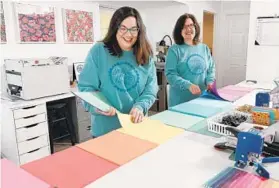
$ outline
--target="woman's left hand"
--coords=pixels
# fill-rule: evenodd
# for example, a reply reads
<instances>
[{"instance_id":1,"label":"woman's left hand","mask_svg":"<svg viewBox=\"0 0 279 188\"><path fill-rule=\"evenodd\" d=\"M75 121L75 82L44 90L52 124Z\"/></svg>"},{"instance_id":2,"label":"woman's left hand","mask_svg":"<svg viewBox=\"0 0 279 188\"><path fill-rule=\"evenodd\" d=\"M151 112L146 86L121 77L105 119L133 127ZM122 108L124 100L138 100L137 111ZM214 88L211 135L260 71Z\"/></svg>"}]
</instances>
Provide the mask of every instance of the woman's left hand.
<instances>
[{"instance_id":1,"label":"woman's left hand","mask_svg":"<svg viewBox=\"0 0 279 188\"><path fill-rule=\"evenodd\" d=\"M144 114L143 114L142 110L139 109L135 107L136 108L132 108L132 111L131 109L130 114L132 118L132 122L135 123L139 123L143 121Z\"/></svg>"}]
</instances>

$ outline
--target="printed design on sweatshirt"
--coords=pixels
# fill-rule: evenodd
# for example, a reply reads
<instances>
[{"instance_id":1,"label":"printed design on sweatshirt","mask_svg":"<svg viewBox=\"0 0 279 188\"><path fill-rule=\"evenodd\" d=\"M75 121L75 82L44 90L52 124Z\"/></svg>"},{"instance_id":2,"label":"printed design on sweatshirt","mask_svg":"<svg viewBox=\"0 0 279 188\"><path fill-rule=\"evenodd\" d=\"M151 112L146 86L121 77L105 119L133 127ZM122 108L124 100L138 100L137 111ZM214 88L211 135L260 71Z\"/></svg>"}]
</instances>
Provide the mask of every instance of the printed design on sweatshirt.
<instances>
[{"instance_id":1,"label":"printed design on sweatshirt","mask_svg":"<svg viewBox=\"0 0 279 188\"><path fill-rule=\"evenodd\" d=\"M137 70L132 65L127 62L125 62L121 61L123 62L118 62L112 66L109 70L109 74L110 80L113 86L120 91L123 92L129 91L135 88L139 83L139 74Z\"/></svg>"},{"instance_id":2,"label":"printed design on sweatshirt","mask_svg":"<svg viewBox=\"0 0 279 188\"><path fill-rule=\"evenodd\" d=\"M189 56L186 61L186 64L188 68L192 74L197 75L203 74L206 70L206 65L205 60L201 55L197 54L193 54Z\"/></svg>"}]
</instances>

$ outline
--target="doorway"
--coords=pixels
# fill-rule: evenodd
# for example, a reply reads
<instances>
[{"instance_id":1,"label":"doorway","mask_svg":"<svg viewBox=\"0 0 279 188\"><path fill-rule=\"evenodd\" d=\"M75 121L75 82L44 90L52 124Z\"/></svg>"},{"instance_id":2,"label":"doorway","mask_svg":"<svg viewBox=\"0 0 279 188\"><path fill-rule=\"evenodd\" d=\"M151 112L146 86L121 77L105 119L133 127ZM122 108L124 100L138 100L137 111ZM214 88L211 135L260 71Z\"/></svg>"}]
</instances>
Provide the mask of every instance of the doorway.
<instances>
[{"instance_id":1,"label":"doorway","mask_svg":"<svg viewBox=\"0 0 279 188\"><path fill-rule=\"evenodd\" d=\"M213 50L213 46L214 30L214 13L208 11L204 11L203 14L203 29L202 34L203 32L202 40L203 38L203 43L205 43L209 48L212 56Z\"/></svg>"}]
</instances>

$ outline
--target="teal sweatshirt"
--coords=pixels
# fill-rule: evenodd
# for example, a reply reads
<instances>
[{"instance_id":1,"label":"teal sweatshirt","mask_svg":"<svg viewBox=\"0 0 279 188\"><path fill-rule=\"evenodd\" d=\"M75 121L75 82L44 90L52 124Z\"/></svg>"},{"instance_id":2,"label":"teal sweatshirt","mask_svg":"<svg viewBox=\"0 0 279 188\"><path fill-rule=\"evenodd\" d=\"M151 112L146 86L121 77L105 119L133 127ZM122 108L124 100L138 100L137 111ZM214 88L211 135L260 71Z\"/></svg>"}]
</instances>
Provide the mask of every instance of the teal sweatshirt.
<instances>
[{"instance_id":1,"label":"teal sweatshirt","mask_svg":"<svg viewBox=\"0 0 279 188\"><path fill-rule=\"evenodd\" d=\"M79 77L78 87L80 91L100 91L107 99L112 106L120 112L128 114L134 106L135 107L142 110L145 115L156 100L158 89L156 71L154 62L151 57L147 64L143 65L138 65L133 50L129 51L124 51L121 57L114 56L110 55L109 51L105 48L104 43L100 42L94 45L89 52L83 69ZM121 127L120 123L117 117L117 115L112 117L100 115L101 114L96 113L95 108L87 103L83 103L86 110L92 113L91 124L91 132L94 137L98 137Z\"/></svg>"},{"instance_id":2,"label":"teal sweatshirt","mask_svg":"<svg viewBox=\"0 0 279 188\"><path fill-rule=\"evenodd\" d=\"M209 48L205 44L199 43L198 45L192 46L186 44L180 45L175 44L169 48L166 59L166 63L165 72L167 80L170 85L169 96L169 107L174 106L191 100L198 97L198 95L194 95L189 91L189 87L193 84L198 85L202 92L207 89L207 85L213 83L215 80L215 66Z\"/></svg>"}]
</instances>

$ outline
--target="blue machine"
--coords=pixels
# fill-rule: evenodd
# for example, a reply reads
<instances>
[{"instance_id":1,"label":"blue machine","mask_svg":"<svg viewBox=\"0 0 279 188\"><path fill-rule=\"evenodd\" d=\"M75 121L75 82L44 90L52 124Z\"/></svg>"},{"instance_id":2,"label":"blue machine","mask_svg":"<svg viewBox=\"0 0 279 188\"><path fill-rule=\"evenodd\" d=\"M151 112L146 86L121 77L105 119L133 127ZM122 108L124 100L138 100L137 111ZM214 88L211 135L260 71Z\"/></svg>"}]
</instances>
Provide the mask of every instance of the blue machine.
<instances>
[{"instance_id":1,"label":"blue machine","mask_svg":"<svg viewBox=\"0 0 279 188\"><path fill-rule=\"evenodd\" d=\"M235 154L235 162L236 160L235 166L242 169L246 167L247 166L252 166L256 168L256 173L265 178L269 178L270 177L269 173L262 165L262 163L264 163L279 162L279 157L262 157L264 146L265 143L260 131L259 131L255 129L255 130L247 132L239 132L237 135L237 144Z\"/></svg>"},{"instance_id":2,"label":"blue machine","mask_svg":"<svg viewBox=\"0 0 279 188\"><path fill-rule=\"evenodd\" d=\"M270 99L270 94L267 92L260 92L256 94L256 101L255 106L264 107L269 107Z\"/></svg>"}]
</instances>

